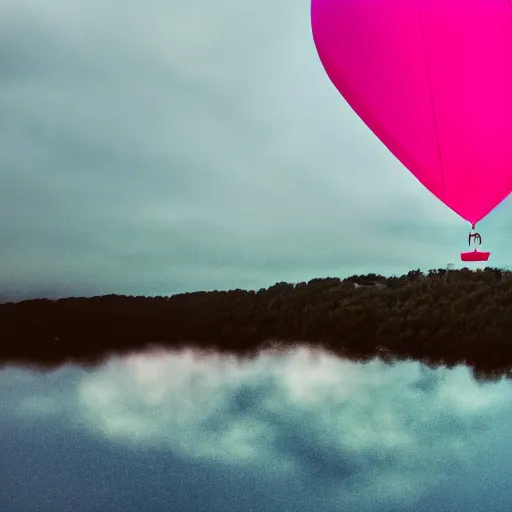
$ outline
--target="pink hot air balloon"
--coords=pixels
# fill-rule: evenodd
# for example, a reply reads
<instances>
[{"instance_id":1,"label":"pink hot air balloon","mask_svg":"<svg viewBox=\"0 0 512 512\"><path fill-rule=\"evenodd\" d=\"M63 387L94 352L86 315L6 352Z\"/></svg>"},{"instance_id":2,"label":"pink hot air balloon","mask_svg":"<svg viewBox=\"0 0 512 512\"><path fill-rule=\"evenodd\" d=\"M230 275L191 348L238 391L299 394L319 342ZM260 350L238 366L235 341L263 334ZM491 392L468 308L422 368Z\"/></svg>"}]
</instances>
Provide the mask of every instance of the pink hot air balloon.
<instances>
[{"instance_id":1,"label":"pink hot air balloon","mask_svg":"<svg viewBox=\"0 0 512 512\"><path fill-rule=\"evenodd\" d=\"M385 145L423 185L455 212L473 226L508 196L512 189L512 0L312 0L311 17L314 40L322 63L331 80L353 109ZM490 255L476 250L460 255L464 261L487 260ZM482 241L477 234L468 241Z\"/></svg>"}]
</instances>

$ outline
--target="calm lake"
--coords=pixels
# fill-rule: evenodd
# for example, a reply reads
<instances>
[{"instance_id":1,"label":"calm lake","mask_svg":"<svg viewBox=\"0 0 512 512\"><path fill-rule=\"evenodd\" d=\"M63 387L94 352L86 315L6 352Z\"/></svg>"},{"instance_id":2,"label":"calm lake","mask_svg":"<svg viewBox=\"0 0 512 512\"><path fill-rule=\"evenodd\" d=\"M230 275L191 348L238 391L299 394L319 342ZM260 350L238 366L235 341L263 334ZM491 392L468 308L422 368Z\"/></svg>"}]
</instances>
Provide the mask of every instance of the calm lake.
<instances>
[{"instance_id":1,"label":"calm lake","mask_svg":"<svg viewBox=\"0 0 512 512\"><path fill-rule=\"evenodd\" d=\"M252 360L242 361L226 355L155 351L109 360L94 369L68 365L49 372L9 365L0 370L0 511L5 512L137 512L346 511L509 511L512 498L509 488L511 465L512 384L506 380L483 384L477 382L466 367L432 369L413 362L388 365L378 361L363 364L342 360L328 354L300 348L287 353L264 353Z\"/></svg>"}]
</instances>

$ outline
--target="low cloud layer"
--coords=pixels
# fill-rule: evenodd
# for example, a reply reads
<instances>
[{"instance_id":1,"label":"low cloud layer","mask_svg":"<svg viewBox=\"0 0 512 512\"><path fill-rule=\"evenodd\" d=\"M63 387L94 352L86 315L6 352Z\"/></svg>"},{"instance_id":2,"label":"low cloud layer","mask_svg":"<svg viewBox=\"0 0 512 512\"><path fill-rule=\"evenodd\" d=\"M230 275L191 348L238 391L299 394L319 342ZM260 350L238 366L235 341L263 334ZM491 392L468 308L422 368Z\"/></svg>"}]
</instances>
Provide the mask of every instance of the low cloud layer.
<instances>
[{"instance_id":1,"label":"low cloud layer","mask_svg":"<svg viewBox=\"0 0 512 512\"><path fill-rule=\"evenodd\" d=\"M308 1L222 0L213 9L210 0L130 2L110 2L5 0L0 8L0 160L1 248L0 279L2 294L9 298L119 293L152 295L211 288L257 288L284 280L299 281L321 276L373 272L388 274L405 272L413 268L439 268L456 259L465 239L466 225L425 191L396 161L357 118L333 88L319 63L310 34ZM509 203L485 222L486 240L496 253L493 264L506 265L498 250L508 245L508 231L502 222Z\"/></svg>"}]
</instances>

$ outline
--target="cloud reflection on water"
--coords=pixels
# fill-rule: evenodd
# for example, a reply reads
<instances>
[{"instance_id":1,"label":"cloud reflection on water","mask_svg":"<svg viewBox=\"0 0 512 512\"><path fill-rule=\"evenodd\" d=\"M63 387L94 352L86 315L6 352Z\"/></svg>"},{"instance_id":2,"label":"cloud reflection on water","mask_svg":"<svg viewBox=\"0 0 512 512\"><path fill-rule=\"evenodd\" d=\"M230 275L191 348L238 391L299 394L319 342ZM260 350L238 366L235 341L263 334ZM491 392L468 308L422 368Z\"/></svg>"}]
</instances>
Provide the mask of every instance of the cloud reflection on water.
<instances>
[{"instance_id":1,"label":"cloud reflection on water","mask_svg":"<svg viewBox=\"0 0 512 512\"><path fill-rule=\"evenodd\" d=\"M510 383L506 381L484 385L476 383L466 367L430 369L413 362L389 366L377 361L362 365L304 349L288 353L265 353L253 360L239 361L235 358L212 354L154 352L112 360L93 372L69 368L47 375L9 369L0 374L2 407L14 422L67 422L78 432L128 451L146 450L166 453L188 465L206 466L219 475L235 471L242 475L249 474L278 485L278 493L298 485L308 496L318 496L326 511L355 506L358 510L394 510L398 507L421 507L427 503L433 504L439 492L452 493L469 485L466 476L494 450L506 424L502 419L510 416ZM443 486L457 477L459 484L448 490ZM197 489L192 476L188 491L193 494Z\"/></svg>"}]
</instances>

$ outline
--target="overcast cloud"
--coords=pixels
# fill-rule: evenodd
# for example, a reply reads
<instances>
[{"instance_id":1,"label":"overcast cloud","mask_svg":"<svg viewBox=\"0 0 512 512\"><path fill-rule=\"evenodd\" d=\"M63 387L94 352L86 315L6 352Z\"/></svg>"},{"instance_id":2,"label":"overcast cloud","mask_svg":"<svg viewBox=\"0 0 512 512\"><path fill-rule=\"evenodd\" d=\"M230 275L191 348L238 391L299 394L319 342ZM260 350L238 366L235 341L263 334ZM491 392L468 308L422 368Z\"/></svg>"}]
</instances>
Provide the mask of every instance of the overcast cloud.
<instances>
[{"instance_id":1,"label":"overcast cloud","mask_svg":"<svg viewBox=\"0 0 512 512\"><path fill-rule=\"evenodd\" d=\"M420 186L365 127L331 85L318 60L310 33L308 0L209 0L165 1L3 0L0 7L0 277L3 296L14 297L116 293L153 295L212 288L259 288L282 280L299 281L321 276L371 272L402 273L414 268L437 268L456 261L466 239L467 225ZM508 201L482 223L481 231L495 266L508 265Z\"/></svg>"}]
</instances>

